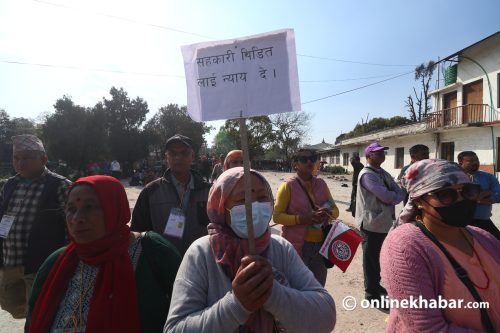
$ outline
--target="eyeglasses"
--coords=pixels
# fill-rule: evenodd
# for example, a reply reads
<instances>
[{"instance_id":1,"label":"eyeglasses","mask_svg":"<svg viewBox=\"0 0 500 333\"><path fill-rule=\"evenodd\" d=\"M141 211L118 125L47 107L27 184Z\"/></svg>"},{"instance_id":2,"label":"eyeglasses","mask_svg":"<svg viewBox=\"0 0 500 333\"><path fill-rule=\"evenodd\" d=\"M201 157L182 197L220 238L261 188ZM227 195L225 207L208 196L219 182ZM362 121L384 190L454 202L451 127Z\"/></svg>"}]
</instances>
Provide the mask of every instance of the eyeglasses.
<instances>
[{"instance_id":1,"label":"eyeglasses","mask_svg":"<svg viewBox=\"0 0 500 333\"><path fill-rule=\"evenodd\" d=\"M314 163L318 160L318 156L316 155L312 155L308 156L298 156L297 159L300 162L306 164L308 160Z\"/></svg>"},{"instance_id":2,"label":"eyeglasses","mask_svg":"<svg viewBox=\"0 0 500 333\"><path fill-rule=\"evenodd\" d=\"M462 188L447 188L440 190L427 193L427 195L435 195L441 204L445 205L449 205L455 203L458 199L460 191L463 198L468 200L475 201L479 198L480 192L480 185L468 183L469 184L464 184Z\"/></svg>"}]
</instances>

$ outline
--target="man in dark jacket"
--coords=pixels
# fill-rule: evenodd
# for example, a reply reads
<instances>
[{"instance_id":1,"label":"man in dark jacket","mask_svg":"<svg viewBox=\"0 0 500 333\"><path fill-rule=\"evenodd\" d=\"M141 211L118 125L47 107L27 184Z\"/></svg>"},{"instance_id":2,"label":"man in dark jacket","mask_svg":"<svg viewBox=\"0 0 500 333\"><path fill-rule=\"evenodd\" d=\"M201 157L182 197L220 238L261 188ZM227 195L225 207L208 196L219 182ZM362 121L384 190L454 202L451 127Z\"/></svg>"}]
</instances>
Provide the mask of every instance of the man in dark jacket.
<instances>
[{"instance_id":1,"label":"man in dark jacket","mask_svg":"<svg viewBox=\"0 0 500 333\"><path fill-rule=\"evenodd\" d=\"M67 197L66 193L71 181L46 169L47 157L43 144L35 135L20 135L12 138L13 144L13 163L16 175L8 180L0 193L0 238L2 242L0 260L0 306L15 318L24 318L26 313L26 305L37 270L50 254L67 243L65 224L64 208Z\"/></svg>"},{"instance_id":2,"label":"man in dark jacket","mask_svg":"<svg viewBox=\"0 0 500 333\"><path fill-rule=\"evenodd\" d=\"M351 157L350 162L353 167L352 186L351 197L350 206L345 210L352 213L353 217L355 216L355 209L356 205L355 201L356 199L357 189L358 177L360 172L364 167L364 166L360 161L360 160L359 156L355 156Z\"/></svg>"},{"instance_id":3,"label":"man in dark jacket","mask_svg":"<svg viewBox=\"0 0 500 333\"><path fill-rule=\"evenodd\" d=\"M187 249L196 239L207 234L208 217L206 211L207 202L210 185L197 173L190 168L194 160L194 154L192 140L182 135L176 134L167 140L165 157L168 163L169 167L162 177L148 184L142 191L139 196L133 211L131 226L132 230L141 232L151 230L161 234L176 247L180 254L184 255Z\"/></svg>"}]
</instances>

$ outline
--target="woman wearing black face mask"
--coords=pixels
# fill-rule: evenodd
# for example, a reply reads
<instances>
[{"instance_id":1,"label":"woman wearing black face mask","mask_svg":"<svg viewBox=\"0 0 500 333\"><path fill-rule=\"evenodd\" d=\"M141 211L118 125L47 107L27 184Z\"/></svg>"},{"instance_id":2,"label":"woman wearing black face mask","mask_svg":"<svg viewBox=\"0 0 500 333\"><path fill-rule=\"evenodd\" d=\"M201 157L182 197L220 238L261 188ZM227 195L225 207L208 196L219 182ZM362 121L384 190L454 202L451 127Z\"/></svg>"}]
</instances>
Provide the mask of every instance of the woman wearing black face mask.
<instances>
[{"instance_id":1,"label":"woman wearing black face mask","mask_svg":"<svg viewBox=\"0 0 500 333\"><path fill-rule=\"evenodd\" d=\"M413 164L406 173L404 181L411 198L400 217L401 225L389 234L383 245L380 259L381 267L381 275L391 300L408 300L422 298L431 304L436 301L437 307L425 306L406 308L392 306L387 332L436 332L441 331L500 332L500 242L490 234L478 228L466 226L473 218L476 202L479 197L479 189L456 164L443 160L431 160L427 159ZM468 302L482 302L489 302L489 309L467 308ZM458 305L460 299L462 304Z\"/></svg>"}]
</instances>

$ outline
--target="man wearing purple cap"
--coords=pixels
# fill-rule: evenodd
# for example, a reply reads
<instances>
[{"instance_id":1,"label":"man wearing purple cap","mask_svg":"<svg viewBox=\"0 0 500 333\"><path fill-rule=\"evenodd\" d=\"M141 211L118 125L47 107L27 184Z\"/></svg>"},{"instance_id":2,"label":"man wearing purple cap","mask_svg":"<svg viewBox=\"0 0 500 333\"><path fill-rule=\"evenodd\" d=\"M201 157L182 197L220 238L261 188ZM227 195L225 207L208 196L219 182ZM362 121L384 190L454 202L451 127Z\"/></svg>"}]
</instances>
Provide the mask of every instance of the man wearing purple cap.
<instances>
[{"instance_id":1,"label":"man wearing purple cap","mask_svg":"<svg viewBox=\"0 0 500 333\"><path fill-rule=\"evenodd\" d=\"M372 143L366 147L365 152L367 164L362 170L359 175L358 182L358 189L356 199L356 214L355 219L360 229L364 239L362 243L365 296L366 299L378 299L387 294L386 290L380 285L380 268L379 257L382 244L395 219L395 205L399 203L403 200L405 193L396 183L391 175L380 167L385 160L385 151L390 148L384 147L377 143Z\"/></svg>"},{"instance_id":2,"label":"man wearing purple cap","mask_svg":"<svg viewBox=\"0 0 500 333\"><path fill-rule=\"evenodd\" d=\"M12 138L13 144L13 165L17 174L6 182L0 193L0 238L1 242L0 261L0 306L15 318L25 318L27 301L38 268L52 252L65 245L67 241L66 234L64 208L66 200L66 191L70 184L69 180L46 169L47 157L43 144L35 135L19 135Z\"/></svg>"}]
</instances>

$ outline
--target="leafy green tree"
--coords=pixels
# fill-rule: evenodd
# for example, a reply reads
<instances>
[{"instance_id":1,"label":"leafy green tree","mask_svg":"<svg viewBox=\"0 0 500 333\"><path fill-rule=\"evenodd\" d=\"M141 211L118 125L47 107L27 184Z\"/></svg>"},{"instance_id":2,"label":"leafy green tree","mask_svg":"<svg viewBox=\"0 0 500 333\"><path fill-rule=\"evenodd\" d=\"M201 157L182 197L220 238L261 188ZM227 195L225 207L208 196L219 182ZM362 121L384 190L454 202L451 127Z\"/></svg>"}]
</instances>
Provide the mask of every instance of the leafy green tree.
<instances>
[{"instance_id":1,"label":"leafy green tree","mask_svg":"<svg viewBox=\"0 0 500 333\"><path fill-rule=\"evenodd\" d=\"M147 102L138 96L133 100L128 97L128 93L122 88L118 89L113 86L110 91L111 99L103 98L103 102L97 105L95 109L102 111L106 120L107 129L109 134L109 146L111 159L116 159L123 163L123 169L126 174L130 172L134 161L139 160L148 156L148 149L146 141L146 137L142 132L140 128L146 118L146 116L149 111Z\"/></svg>"},{"instance_id":2,"label":"leafy green tree","mask_svg":"<svg viewBox=\"0 0 500 333\"><path fill-rule=\"evenodd\" d=\"M216 135L214 139L213 150L213 152L217 155L215 156L219 156L222 154L226 154L230 151L236 149L238 149L237 141L234 137L230 135L226 129L222 126L221 126L218 133Z\"/></svg>"},{"instance_id":3,"label":"leafy green tree","mask_svg":"<svg viewBox=\"0 0 500 333\"><path fill-rule=\"evenodd\" d=\"M86 125L88 117L88 111L83 107L75 104L72 100L70 96L64 95L62 98L58 99L54 105L55 112L46 116L45 122L42 126L42 138L47 151L51 159L63 160L71 167L75 169L83 169L89 158L86 154L86 140L90 138L86 134Z\"/></svg>"},{"instance_id":4,"label":"leafy green tree","mask_svg":"<svg viewBox=\"0 0 500 333\"><path fill-rule=\"evenodd\" d=\"M195 152L197 152L205 143L204 134L209 132L212 129L203 122L195 122L189 117L186 106L179 107L177 104L169 104L165 107L161 107L157 113L145 124L145 134L148 139L150 149L159 155L163 153L165 143L167 139L176 134L181 134L192 139Z\"/></svg>"},{"instance_id":5,"label":"leafy green tree","mask_svg":"<svg viewBox=\"0 0 500 333\"><path fill-rule=\"evenodd\" d=\"M273 130L271 121L268 116L261 116L257 117L254 117L247 119L247 130L249 151L250 159L259 159L264 157L266 148L268 148L273 138ZM239 120L226 120L224 127L222 128L230 141L234 143L233 149L241 149L240 127ZM221 152L222 153L226 153L229 151Z\"/></svg>"},{"instance_id":6,"label":"leafy green tree","mask_svg":"<svg viewBox=\"0 0 500 333\"><path fill-rule=\"evenodd\" d=\"M380 117L374 118L369 121L358 123L350 132L339 135L334 142L338 143L342 140L351 138L363 135L368 133L387 129L411 123L411 120L407 118L399 116L397 116L390 118L384 118Z\"/></svg>"}]
</instances>

